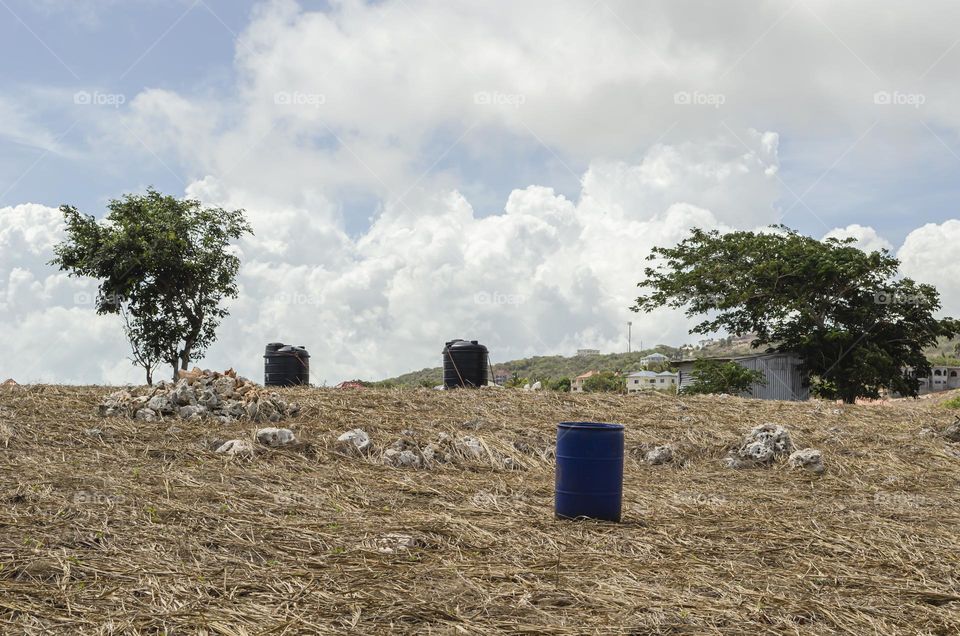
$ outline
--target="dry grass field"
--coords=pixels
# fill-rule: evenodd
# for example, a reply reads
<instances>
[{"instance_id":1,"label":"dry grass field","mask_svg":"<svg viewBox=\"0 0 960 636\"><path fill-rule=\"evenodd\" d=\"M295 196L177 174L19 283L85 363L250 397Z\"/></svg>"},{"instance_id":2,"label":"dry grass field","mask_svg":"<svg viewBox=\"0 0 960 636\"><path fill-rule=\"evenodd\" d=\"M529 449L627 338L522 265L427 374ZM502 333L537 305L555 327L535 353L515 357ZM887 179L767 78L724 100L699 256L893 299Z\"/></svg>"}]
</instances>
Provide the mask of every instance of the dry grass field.
<instances>
[{"instance_id":1,"label":"dry grass field","mask_svg":"<svg viewBox=\"0 0 960 636\"><path fill-rule=\"evenodd\" d=\"M253 425L99 419L96 406L109 388L37 386L0 389L0 634L478 634L500 632L536 634L960 634L960 446L930 433L949 424L954 416L932 399L877 406L763 402L728 398L629 397L495 391L361 390L312 389L283 392L304 408L288 425L301 441L283 449L264 449L252 458L227 458L212 451L214 441L252 435ZM612 421L626 424L627 452L623 524L554 520L552 443L558 420ZM720 461L751 427L766 421L786 425L798 446L823 450L828 471L819 478L779 463L767 469L732 470ZM423 445L442 432L481 439L484 455L402 470L381 464L381 451L402 435ZM366 429L378 449L368 457L346 457L334 451L337 435L356 426ZM683 462L651 467L641 461L645 444L674 443Z\"/></svg>"}]
</instances>

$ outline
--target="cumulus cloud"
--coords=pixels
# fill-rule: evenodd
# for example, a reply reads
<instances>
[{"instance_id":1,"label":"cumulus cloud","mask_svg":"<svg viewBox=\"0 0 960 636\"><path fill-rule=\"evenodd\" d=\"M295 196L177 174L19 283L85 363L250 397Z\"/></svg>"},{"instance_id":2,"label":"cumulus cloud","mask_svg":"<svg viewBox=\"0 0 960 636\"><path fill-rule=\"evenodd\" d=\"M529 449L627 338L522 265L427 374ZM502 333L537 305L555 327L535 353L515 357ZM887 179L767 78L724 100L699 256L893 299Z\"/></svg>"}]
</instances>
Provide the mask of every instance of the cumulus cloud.
<instances>
[{"instance_id":1,"label":"cumulus cloud","mask_svg":"<svg viewBox=\"0 0 960 636\"><path fill-rule=\"evenodd\" d=\"M904 274L920 282L933 284L941 293L941 300L944 314L960 318L960 220L953 219L940 224L927 224L910 233L896 254L902 264L901 268Z\"/></svg>"},{"instance_id":2,"label":"cumulus cloud","mask_svg":"<svg viewBox=\"0 0 960 636\"><path fill-rule=\"evenodd\" d=\"M874 228L855 224L851 224L844 228L836 228L827 233L823 238L826 239L830 238L841 239L853 238L857 241L853 245L866 252L882 250L893 251L893 245L879 234Z\"/></svg>"},{"instance_id":3,"label":"cumulus cloud","mask_svg":"<svg viewBox=\"0 0 960 636\"><path fill-rule=\"evenodd\" d=\"M499 359L593 347L622 350L625 320L635 320L634 336L649 343L683 341L686 322L669 310L640 319L628 311L651 246L675 243L692 227L727 229L734 220L705 206L729 211L749 200L749 223L776 220L769 167L777 165L769 134L754 133L752 152L731 152L731 145L717 141L704 146L656 147L637 164L602 163L589 167L578 202L569 200L548 187L532 186L512 192L500 214L480 216L456 189L421 196L416 207L390 204L363 235L350 238L339 228L334 211L319 198L312 207L297 207L224 185L213 176L194 182L187 193L213 204L247 208L256 234L242 241L241 292L205 364L234 367L257 377L264 343L278 339L308 346L313 354L315 379L333 381L353 376L376 378L435 363L443 340L464 336L482 339ZM124 371L125 344L116 321L93 315L90 283L69 279L45 265L63 231L58 211L40 206L19 206L1 210L4 244L2 317L15 327L4 336L11 371L25 379L67 379L105 382L137 379L135 370ZM56 349L56 355L32 356L31 350L45 345Z\"/></svg>"}]
</instances>

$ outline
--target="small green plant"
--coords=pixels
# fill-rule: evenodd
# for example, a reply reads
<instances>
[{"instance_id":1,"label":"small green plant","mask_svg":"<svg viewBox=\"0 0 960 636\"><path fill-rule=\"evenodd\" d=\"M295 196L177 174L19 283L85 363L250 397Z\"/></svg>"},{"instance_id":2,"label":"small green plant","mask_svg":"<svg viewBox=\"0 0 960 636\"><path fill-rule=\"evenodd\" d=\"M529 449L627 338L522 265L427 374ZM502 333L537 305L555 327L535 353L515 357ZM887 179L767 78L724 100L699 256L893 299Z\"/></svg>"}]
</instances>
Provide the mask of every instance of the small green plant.
<instances>
[{"instance_id":1,"label":"small green plant","mask_svg":"<svg viewBox=\"0 0 960 636\"><path fill-rule=\"evenodd\" d=\"M694 363L693 375L697 381L681 390L683 394L718 394L722 393L734 395L751 392L751 388L754 384L765 385L766 380L762 372L745 368L732 361L725 362L709 359L701 359Z\"/></svg>"},{"instance_id":2,"label":"small green plant","mask_svg":"<svg viewBox=\"0 0 960 636\"><path fill-rule=\"evenodd\" d=\"M960 394L954 397L944 401L941 405L945 408L954 409L960 409Z\"/></svg>"}]
</instances>

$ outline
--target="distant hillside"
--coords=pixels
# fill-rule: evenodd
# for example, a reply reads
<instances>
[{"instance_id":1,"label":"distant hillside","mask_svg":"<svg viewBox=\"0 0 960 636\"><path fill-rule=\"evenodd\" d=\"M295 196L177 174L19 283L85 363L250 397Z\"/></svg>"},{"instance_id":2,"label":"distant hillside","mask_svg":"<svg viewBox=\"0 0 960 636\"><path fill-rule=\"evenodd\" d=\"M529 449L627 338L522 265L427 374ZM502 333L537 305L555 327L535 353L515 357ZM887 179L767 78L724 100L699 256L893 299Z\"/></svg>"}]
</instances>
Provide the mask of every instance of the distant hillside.
<instances>
[{"instance_id":1,"label":"distant hillside","mask_svg":"<svg viewBox=\"0 0 960 636\"><path fill-rule=\"evenodd\" d=\"M496 372L506 371L509 375L515 373L532 380L558 379L564 377L573 378L589 370L612 371L632 371L640 369L640 360L645 356L656 352L678 360L681 356L681 350L667 345L659 345L654 348L630 353L617 353L586 356L541 356L504 362L491 361ZM442 368L436 367L408 373L382 382L416 386L423 383L438 384L442 382Z\"/></svg>"},{"instance_id":2,"label":"distant hillside","mask_svg":"<svg viewBox=\"0 0 960 636\"><path fill-rule=\"evenodd\" d=\"M505 362L491 361L496 372L506 371L509 376L515 373L532 381L575 377L590 370L609 371L632 371L640 369L640 358L655 352L661 353L673 359L684 357L722 357L744 355L752 353L748 338L732 338L728 337L714 340L695 350L677 348L666 345L658 345L651 349L629 353L616 353L587 356L538 356ZM375 384L394 384L407 386L434 385L442 383L442 367L434 367L412 372L382 381ZM955 348L960 341L943 339L937 346L929 348L926 352L928 358L935 364L951 364L960 365L960 359Z\"/></svg>"}]
</instances>

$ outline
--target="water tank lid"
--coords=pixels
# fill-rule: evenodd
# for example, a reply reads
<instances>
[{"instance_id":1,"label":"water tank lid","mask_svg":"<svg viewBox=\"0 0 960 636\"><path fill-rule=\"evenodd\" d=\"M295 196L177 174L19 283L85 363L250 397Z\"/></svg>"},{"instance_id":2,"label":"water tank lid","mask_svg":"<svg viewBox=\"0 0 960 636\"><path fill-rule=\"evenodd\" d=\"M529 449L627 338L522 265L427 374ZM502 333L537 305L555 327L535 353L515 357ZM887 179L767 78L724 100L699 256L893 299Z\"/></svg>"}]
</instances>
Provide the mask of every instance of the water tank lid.
<instances>
[{"instance_id":1,"label":"water tank lid","mask_svg":"<svg viewBox=\"0 0 960 636\"><path fill-rule=\"evenodd\" d=\"M445 351L449 349L461 351L487 351L487 347L481 344L477 340L470 341L459 339L455 339L447 342L445 345Z\"/></svg>"},{"instance_id":2,"label":"water tank lid","mask_svg":"<svg viewBox=\"0 0 960 636\"><path fill-rule=\"evenodd\" d=\"M303 346L297 346L287 345L278 350L278 353L292 354L302 358L310 358L309 354Z\"/></svg>"},{"instance_id":3,"label":"water tank lid","mask_svg":"<svg viewBox=\"0 0 960 636\"><path fill-rule=\"evenodd\" d=\"M285 345L279 342L274 342L266 345L266 352L268 353L276 351L284 347Z\"/></svg>"}]
</instances>

